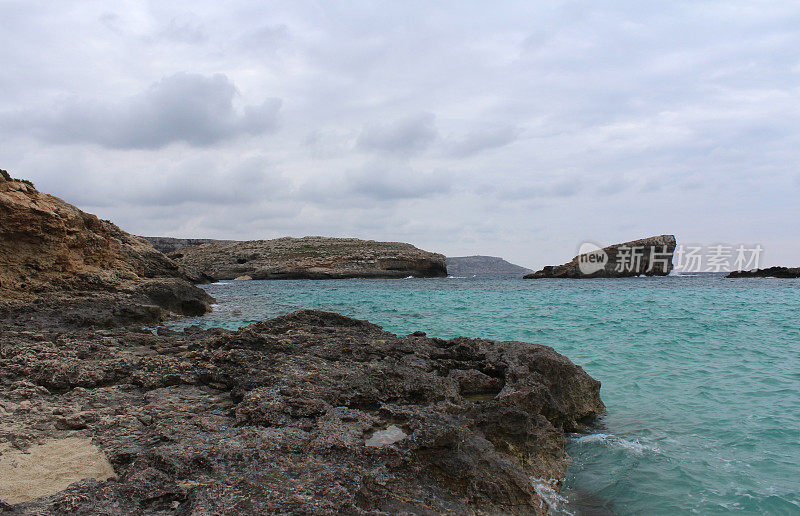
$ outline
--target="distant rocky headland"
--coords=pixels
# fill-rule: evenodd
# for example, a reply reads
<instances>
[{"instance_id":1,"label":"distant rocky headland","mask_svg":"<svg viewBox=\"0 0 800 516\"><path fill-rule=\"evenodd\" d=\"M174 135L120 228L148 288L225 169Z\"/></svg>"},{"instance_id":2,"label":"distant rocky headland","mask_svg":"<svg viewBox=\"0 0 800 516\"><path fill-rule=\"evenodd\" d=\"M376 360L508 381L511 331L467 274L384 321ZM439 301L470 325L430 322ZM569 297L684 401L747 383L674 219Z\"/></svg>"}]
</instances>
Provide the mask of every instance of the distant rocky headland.
<instances>
[{"instance_id":1,"label":"distant rocky headland","mask_svg":"<svg viewBox=\"0 0 800 516\"><path fill-rule=\"evenodd\" d=\"M235 243L235 240L226 240L199 238L184 238L162 237L157 237L141 236L146 240L152 244L155 249L166 255L168 255L184 248L208 244L219 244L223 245L228 244Z\"/></svg>"},{"instance_id":2,"label":"distant rocky headland","mask_svg":"<svg viewBox=\"0 0 800 516\"><path fill-rule=\"evenodd\" d=\"M444 277L448 274L444 256L419 249L410 244L394 242L381 242L348 238L313 237L298 238L284 237L279 239L232 242L214 241L200 245L180 248L169 254L170 258L182 267L190 276L198 278L206 277L215 281L238 279L325 279L360 278Z\"/></svg>"},{"instance_id":3,"label":"distant rocky headland","mask_svg":"<svg viewBox=\"0 0 800 516\"><path fill-rule=\"evenodd\" d=\"M676 245L675 235L661 235L609 246L592 252L578 255L569 262L559 266L547 266L540 270L524 276L525 279L558 278L580 279L585 278L614 278L643 276L664 276L669 274L673 267L672 260Z\"/></svg>"},{"instance_id":4,"label":"distant rocky headland","mask_svg":"<svg viewBox=\"0 0 800 516\"><path fill-rule=\"evenodd\" d=\"M499 257L485 256L477 255L475 256L453 257L447 257L446 260L448 274L455 276L488 275L505 275L522 276L532 270L511 263Z\"/></svg>"},{"instance_id":5,"label":"distant rocky headland","mask_svg":"<svg viewBox=\"0 0 800 516\"><path fill-rule=\"evenodd\" d=\"M731 271L725 278L762 278L766 277L783 278L800 278L800 267L793 268L776 266L762 269L756 269L748 271Z\"/></svg>"},{"instance_id":6,"label":"distant rocky headland","mask_svg":"<svg viewBox=\"0 0 800 516\"><path fill-rule=\"evenodd\" d=\"M206 270L225 276L248 271L232 268L255 261L252 271L272 270L269 259L257 255L265 248L288 264L300 256L306 272L444 275L444 257L401 244L314 238L231 244L208 243L178 250L185 260L176 264L145 241L4 173L0 175L0 511L11 514L383 514L387 513L548 514L548 503L536 481L558 485L566 470L565 432L582 432L604 410L598 381L551 348L531 343L429 338L422 331L399 337L367 322L327 312L305 310L233 331L192 327L178 333L157 325L170 314L203 314L214 300L190 282L185 270L214 253L222 253L222 266Z\"/></svg>"}]
</instances>

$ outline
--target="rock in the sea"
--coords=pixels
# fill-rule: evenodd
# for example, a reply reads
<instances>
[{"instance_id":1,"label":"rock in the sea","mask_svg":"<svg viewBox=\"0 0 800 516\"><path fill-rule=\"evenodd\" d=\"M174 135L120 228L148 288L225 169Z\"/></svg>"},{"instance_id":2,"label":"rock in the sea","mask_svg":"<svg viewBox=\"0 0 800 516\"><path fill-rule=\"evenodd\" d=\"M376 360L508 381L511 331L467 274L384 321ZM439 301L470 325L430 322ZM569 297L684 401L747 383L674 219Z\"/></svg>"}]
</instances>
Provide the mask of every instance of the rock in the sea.
<instances>
[{"instance_id":1,"label":"rock in the sea","mask_svg":"<svg viewBox=\"0 0 800 516\"><path fill-rule=\"evenodd\" d=\"M346 238L308 237L298 238L285 238L227 243L211 243L181 249L169 255L191 275L204 275L217 280L228 280L247 275L256 280L273 279L393 278L416 277L444 277L447 273L444 255L423 251L407 243L384 242Z\"/></svg>"},{"instance_id":2,"label":"rock in the sea","mask_svg":"<svg viewBox=\"0 0 800 516\"><path fill-rule=\"evenodd\" d=\"M748 271L731 271L725 278L755 278L760 277L789 278L800 278L800 267L793 268L776 266L762 269L756 269Z\"/></svg>"},{"instance_id":3,"label":"rock in the sea","mask_svg":"<svg viewBox=\"0 0 800 516\"><path fill-rule=\"evenodd\" d=\"M200 289L190 284L178 266L144 240L126 233L112 223L86 213L58 198L38 191L28 182L7 179L3 174L0 178L0 291L4 300L17 300L24 303L34 300L44 306L50 296L54 311L63 300L64 307L82 297L86 304L86 315L93 311L104 312L118 323L127 318L123 312L128 310L149 312L147 306L193 315L206 311L213 299Z\"/></svg>"},{"instance_id":4,"label":"rock in the sea","mask_svg":"<svg viewBox=\"0 0 800 516\"><path fill-rule=\"evenodd\" d=\"M82 479L59 492L26 502L40 492L21 486L2 508L11 514L436 514L547 514L548 508L531 478L562 478L566 468L565 432L580 431L604 410L598 382L552 348L528 343L459 338L444 340L414 334L401 338L367 322L325 312L301 311L237 331L192 329L151 333L119 329L59 331L33 326L0 330L0 411L3 415L0 449L33 450L36 445L78 438L97 447L93 454L109 461L116 478L85 468L72 472ZM43 462L43 476L53 477L48 465L59 466L59 461Z\"/></svg>"},{"instance_id":5,"label":"rock in the sea","mask_svg":"<svg viewBox=\"0 0 800 516\"><path fill-rule=\"evenodd\" d=\"M673 267L672 259L676 244L675 235L661 235L610 246L587 253L578 255L566 264L555 266L547 266L540 270L524 276L525 279L553 278L613 278L643 276L664 276L669 274Z\"/></svg>"},{"instance_id":6,"label":"rock in the sea","mask_svg":"<svg viewBox=\"0 0 800 516\"><path fill-rule=\"evenodd\" d=\"M531 270L511 263L499 257L485 256L475 255L477 256L453 257L447 257L446 261L448 274L455 276L488 275L497 275L520 276L532 271Z\"/></svg>"}]
</instances>

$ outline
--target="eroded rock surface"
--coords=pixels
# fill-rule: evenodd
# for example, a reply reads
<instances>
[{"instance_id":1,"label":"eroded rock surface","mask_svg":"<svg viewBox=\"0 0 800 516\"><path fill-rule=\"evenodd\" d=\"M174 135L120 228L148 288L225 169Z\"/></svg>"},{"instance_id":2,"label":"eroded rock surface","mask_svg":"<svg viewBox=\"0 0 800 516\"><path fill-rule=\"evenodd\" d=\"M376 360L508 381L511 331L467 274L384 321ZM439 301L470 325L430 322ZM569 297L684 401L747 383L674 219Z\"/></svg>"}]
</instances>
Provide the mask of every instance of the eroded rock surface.
<instances>
[{"instance_id":1,"label":"eroded rock surface","mask_svg":"<svg viewBox=\"0 0 800 516\"><path fill-rule=\"evenodd\" d=\"M228 280L247 275L255 280L272 279L390 278L447 276L445 256L421 250L409 244L393 242L380 242L347 238L309 237L297 238L286 238L228 243L212 243L180 249L168 256L185 268L188 274L197 277L204 275L217 280Z\"/></svg>"},{"instance_id":2,"label":"eroded rock surface","mask_svg":"<svg viewBox=\"0 0 800 516\"><path fill-rule=\"evenodd\" d=\"M570 262L556 266L547 266L540 270L524 276L525 279L555 278L579 279L584 278L613 278L642 276L667 276L673 268L672 258L676 247L676 240L674 235L661 235L609 246L594 254L605 257L605 263L599 268L592 267L595 262L587 262L588 254L575 256Z\"/></svg>"},{"instance_id":3,"label":"eroded rock surface","mask_svg":"<svg viewBox=\"0 0 800 516\"><path fill-rule=\"evenodd\" d=\"M157 237L142 236L142 238L151 243L155 249L165 254L169 254L188 247L192 247L207 244L227 244L234 243L234 240L225 240L198 238L187 238Z\"/></svg>"},{"instance_id":4,"label":"eroded rock surface","mask_svg":"<svg viewBox=\"0 0 800 516\"><path fill-rule=\"evenodd\" d=\"M88 438L106 455L117 477L102 481L85 479L52 496L3 507L12 514L51 514L69 512L85 514L281 514L478 513L545 514L548 510L529 479L562 477L565 468L564 431L579 431L605 409L599 397L600 383L548 346L463 338L440 340L417 333L401 338L369 323L326 312L302 311L234 331L188 329L180 333L162 329L157 334L118 329L57 331L47 326L22 328L5 326L0 334L0 446L24 450L55 439Z\"/></svg>"},{"instance_id":5,"label":"eroded rock surface","mask_svg":"<svg viewBox=\"0 0 800 516\"><path fill-rule=\"evenodd\" d=\"M83 303L83 312L110 312L111 324L116 324L129 318L135 321L137 311L146 317L140 322L151 322L165 318L168 312L198 315L206 311L213 300L202 290L190 284L178 266L144 240L126 233L113 224L86 213L58 198L38 191L28 182L7 179L8 174L0 175L0 314L30 310L32 302L51 306L54 316L69 305L76 309Z\"/></svg>"}]
</instances>

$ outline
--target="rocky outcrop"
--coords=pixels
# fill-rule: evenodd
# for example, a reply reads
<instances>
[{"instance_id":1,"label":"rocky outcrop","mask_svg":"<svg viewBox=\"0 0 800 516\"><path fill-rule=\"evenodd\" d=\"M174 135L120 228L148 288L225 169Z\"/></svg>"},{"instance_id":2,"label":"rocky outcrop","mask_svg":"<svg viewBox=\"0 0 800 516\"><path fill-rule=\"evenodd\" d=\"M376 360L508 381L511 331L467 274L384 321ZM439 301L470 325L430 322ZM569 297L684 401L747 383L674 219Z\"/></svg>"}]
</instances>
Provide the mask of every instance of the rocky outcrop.
<instances>
[{"instance_id":1,"label":"rocky outcrop","mask_svg":"<svg viewBox=\"0 0 800 516\"><path fill-rule=\"evenodd\" d=\"M231 240L223 240L199 238L184 238L162 237L153 237L143 236L141 237L151 243L155 249L165 254L170 254L182 249L206 244L230 244L237 241Z\"/></svg>"},{"instance_id":2,"label":"rocky outcrop","mask_svg":"<svg viewBox=\"0 0 800 516\"><path fill-rule=\"evenodd\" d=\"M523 276L526 273L531 272L531 270L508 262L502 258L496 257L475 255L477 256L453 257L447 257L446 261L448 274L455 276L490 275Z\"/></svg>"},{"instance_id":3,"label":"rocky outcrop","mask_svg":"<svg viewBox=\"0 0 800 516\"><path fill-rule=\"evenodd\" d=\"M178 266L143 240L126 233L113 224L86 213L58 198L38 191L28 182L6 179L6 175L0 175L0 296L7 303L15 300L45 302L47 297L53 298L53 305L81 298L87 303L87 310L95 309L99 311L134 309L134 304L185 314L202 314L213 300L203 291L188 283ZM125 317L114 317L121 321Z\"/></svg>"},{"instance_id":4,"label":"rocky outcrop","mask_svg":"<svg viewBox=\"0 0 800 516\"><path fill-rule=\"evenodd\" d=\"M555 278L568 278L572 279L587 278L613 278L643 276L664 276L669 274L673 267L672 259L676 244L675 235L662 235L610 246L590 252L580 254L566 264L555 266L547 266L540 270L524 276L525 279Z\"/></svg>"},{"instance_id":5,"label":"rocky outcrop","mask_svg":"<svg viewBox=\"0 0 800 516\"><path fill-rule=\"evenodd\" d=\"M0 333L0 411L3 415L0 451L14 461L22 450L36 457L56 452L52 461L39 461L40 468L57 467L70 443L79 443L90 463L73 465L70 479L93 476L69 485L37 485L25 490L26 463L3 470L17 489L2 508L12 514L330 514L439 513L462 514L546 514L548 509L531 479L560 479L565 471L564 432L580 431L605 409L599 395L600 383L549 347L519 342L500 342L463 338L444 340L426 337L421 331L401 338L367 322L319 311L302 311L236 331L188 329L180 333L160 328L157 334L116 329L60 331L30 324L24 329L6 325ZM54 478L43 469L41 477Z\"/></svg>"},{"instance_id":6,"label":"rocky outcrop","mask_svg":"<svg viewBox=\"0 0 800 516\"><path fill-rule=\"evenodd\" d=\"M417 277L441 277L447 274L445 259L443 255L423 251L409 244L344 238L311 237L297 238L285 238L239 242L227 244L217 243L185 248L168 255L192 276L197 277L204 275L217 280L227 280L249 275L254 280L274 279L392 278Z\"/></svg>"},{"instance_id":7,"label":"rocky outcrop","mask_svg":"<svg viewBox=\"0 0 800 516\"><path fill-rule=\"evenodd\" d=\"M762 278L766 277L783 278L800 278L800 267L793 268L776 266L763 269L756 269L748 271L731 271L725 278Z\"/></svg>"}]
</instances>

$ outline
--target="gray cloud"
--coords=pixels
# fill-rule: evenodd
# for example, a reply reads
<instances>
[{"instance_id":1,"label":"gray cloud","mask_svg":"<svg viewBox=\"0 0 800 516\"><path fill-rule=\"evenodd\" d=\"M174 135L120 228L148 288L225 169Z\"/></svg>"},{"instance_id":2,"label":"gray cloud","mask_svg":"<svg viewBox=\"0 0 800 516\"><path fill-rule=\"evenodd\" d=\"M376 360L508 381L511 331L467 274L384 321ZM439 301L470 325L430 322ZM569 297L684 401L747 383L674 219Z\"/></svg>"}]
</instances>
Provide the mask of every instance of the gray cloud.
<instances>
[{"instance_id":1,"label":"gray cloud","mask_svg":"<svg viewBox=\"0 0 800 516\"><path fill-rule=\"evenodd\" d=\"M517 128L512 126L506 126L504 127L474 130L459 138L454 138L448 141L445 145L445 151L447 155L458 158L463 158L473 156L485 150L503 147L515 141L522 132Z\"/></svg>"},{"instance_id":2,"label":"gray cloud","mask_svg":"<svg viewBox=\"0 0 800 516\"><path fill-rule=\"evenodd\" d=\"M371 206L405 200L424 199L450 192L453 186L451 178L440 172L428 172L416 170L405 164L397 162L373 162L345 173L329 177L322 181L316 180L307 182L300 187L299 194L303 200L324 204L343 205L352 204L355 196L359 203L367 203Z\"/></svg>"},{"instance_id":3,"label":"gray cloud","mask_svg":"<svg viewBox=\"0 0 800 516\"><path fill-rule=\"evenodd\" d=\"M795 163L800 162L798 85L800 81L800 8L792 2L684 2L680 3L522 2L488 6L481 3L324 3L302 0L265 7L244 0L140 3L0 2L4 39L0 54L5 80L0 85L0 166L134 231L237 238L321 234L403 240L451 254L497 254L532 267L563 261L581 239L611 242L648 234L675 233L684 241L761 241L772 264L793 263L800 252L792 221L800 220Z\"/></svg>"},{"instance_id":4,"label":"gray cloud","mask_svg":"<svg viewBox=\"0 0 800 516\"><path fill-rule=\"evenodd\" d=\"M237 93L235 85L223 74L207 75L180 73L165 78L154 84L143 93L117 103L102 103L95 101L82 101L74 99L60 102L51 110L35 112L31 111L8 115L4 118L9 129L27 129L44 141L56 143L94 143L108 148L129 149L155 149L177 142L184 142L194 146L207 146L243 134L260 134L275 129L281 100L271 98L258 105L245 106L242 114L237 113L232 102Z\"/></svg>"},{"instance_id":5,"label":"gray cloud","mask_svg":"<svg viewBox=\"0 0 800 516\"><path fill-rule=\"evenodd\" d=\"M422 113L417 115L399 119L386 123L373 123L364 128L357 141L358 147L363 150L381 152L397 155L411 155L425 150L438 138L438 132L435 126L435 116L431 113Z\"/></svg>"}]
</instances>

